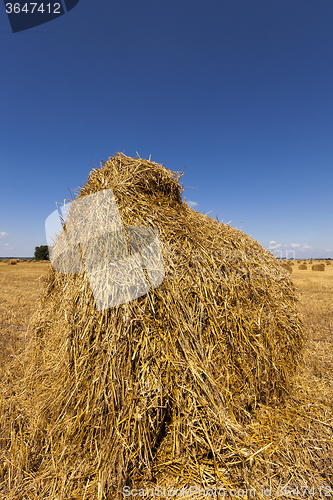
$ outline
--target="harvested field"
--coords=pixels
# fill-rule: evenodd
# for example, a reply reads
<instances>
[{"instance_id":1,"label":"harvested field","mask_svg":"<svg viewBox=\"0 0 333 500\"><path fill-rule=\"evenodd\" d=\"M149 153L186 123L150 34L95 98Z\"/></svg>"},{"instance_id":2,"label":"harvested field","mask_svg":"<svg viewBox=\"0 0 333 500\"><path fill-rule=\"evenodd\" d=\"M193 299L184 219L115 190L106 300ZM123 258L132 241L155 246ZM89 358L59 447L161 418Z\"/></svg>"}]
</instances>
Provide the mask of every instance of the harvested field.
<instances>
[{"instance_id":1,"label":"harvested field","mask_svg":"<svg viewBox=\"0 0 333 500\"><path fill-rule=\"evenodd\" d=\"M272 487L272 498L278 497L278 487L308 485L315 487L332 484L333 365L330 344L333 340L332 286L333 268L320 275L295 269L292 277L281 269L280 264L249 237L175 203L177 216L172 209L178 193L174 185L151 201L158 182L147 197L139 166L136 162L136 174L112 170L113 188L126 225L133 223L134 206L125 194L137 180L136 201L140 206L135 215L135 223L145 225L144 212L159 223L158 229L173 273L170 279L147 295L109 311L96 311L85 276L64 276L52 270L49 264L0 266L1 284L11 283L2 310L7 355L3 356L0 402L0 480L4 499L96 499L123 498L122 487L189 486L196 484L234 488L255 488L259 499L262 488ZM225 264L209 275L217 259L213 240L208 264L191 258L198 237L202 248L209 242L204 234L197 234L198 227L219 239L220 233L236 252L224 249ZM26 340L19 340L9 349L8 333L15 337L9 326L24 328L37 305L28 299L39 292L41 282L33 279L42 272L45 277L40 305L30 325ZM99 185L107 186L109 166L102 171L93 171L83 194L90 194ZM27 279L19 279L19 273L30 273L30 286ZM185 230L194 223L197 231ZM296 311L298 296L301 319ZM178 253L181 246L190 252Z\"/></svg>"},{"instance_id":2,"label":"harvested field","mask_svg":"<svg viewBox=\"0 0 333 500\"><path fill-rule=\"evenodd\" d=\"M26 263L22 263L22 265L13 267L7 267L5 262L0 262L0 287L1 291L0 304L0 363L2 368L12 358L26 346L26 336L30 319L37 307L42 285L41 277L46 275L50 264L37 265L32 268Z\"/></svg>"}]
</instances>

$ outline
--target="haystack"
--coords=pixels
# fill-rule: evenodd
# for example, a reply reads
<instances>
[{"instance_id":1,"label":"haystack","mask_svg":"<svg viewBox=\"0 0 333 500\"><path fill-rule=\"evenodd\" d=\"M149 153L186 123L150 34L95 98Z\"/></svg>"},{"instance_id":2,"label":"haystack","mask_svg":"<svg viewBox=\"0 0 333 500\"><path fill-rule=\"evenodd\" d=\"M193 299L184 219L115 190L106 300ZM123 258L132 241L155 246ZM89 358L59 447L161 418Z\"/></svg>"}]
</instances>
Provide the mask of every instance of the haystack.
<instances>
[{"instance_id":1,"label":"haystack","mask_svg":"<svg viewBox=\"0 0 333 500\"><path fill-rule=\"evenodd\" d=\"M288 263L285 263L281 264L281 267L286 270L290 273L294 272L293 271L293 270L292 266Z\"/></svg>"},{"instance_id":2,"label":"haystack","mask_svg":"<svg viewBox=\"0 0 333 500\"><path fill-rule=\"evenodd\" d=\"M331 262L330 261L326 261L326 265L331 265Z\"/></svg>"},{"instance_id":3,"label":"haystack","mask_svg":"<svg viewBox=\"0 0 333 500\"><path fill-rule=\"evenodd\" d=\"M322 262L321 264L316 264L312 266L312 270L315 271L325 271L325 266Z\"/></svg>"},{"instance_id":4,"label":"haystack","mask_svg":"<svg viewBox=\"0 0 333 500\"><path fill-rule=\"evenodd\" d=\"M7 264L10 265L18 265L16 264L20 261L17 259L9 259L8 261L7 259Z\"/></svg>"},{"instance_id":5,"label":"haystack","mask_svg":"<svg viewBox=\"0 0 333 500\"><path fill-rule=\"evenodd\" d=\"M29 346L17 359L6 379L10 381L0 399L2 448L0 474L11 486L6 498L101 499L123 498L121 492L124 485L136 486L161 474L181 475L191 481L219 480L227 484L225 463L244 458L244 444L247 437L243 427L258 405L279 403L286 396L302 354L303 337L301 321L296 310L295 290L289 276L272 254L242 232L191 209L182 199L181 175L153 162L118 154L98 169L93 169L86 184L79 190L78 199L105 189L112 189L124 226L145 226L157 231L162 245L165 278L160 285L139 298L106 310L98 310L86 273L65 274L50 268L40 306L31 325Z\"/></svg>"},{"instance_id":6,"label":"haystack","mask_svg":"<svg viewBox=\"0 0 333 500\"><path fill-rule=\"evenodd\" d=\"M298 269L301 270L307 270L307 265L303 264L302 264L300 265L299 265Z\"/></svg>"}]
</instances>

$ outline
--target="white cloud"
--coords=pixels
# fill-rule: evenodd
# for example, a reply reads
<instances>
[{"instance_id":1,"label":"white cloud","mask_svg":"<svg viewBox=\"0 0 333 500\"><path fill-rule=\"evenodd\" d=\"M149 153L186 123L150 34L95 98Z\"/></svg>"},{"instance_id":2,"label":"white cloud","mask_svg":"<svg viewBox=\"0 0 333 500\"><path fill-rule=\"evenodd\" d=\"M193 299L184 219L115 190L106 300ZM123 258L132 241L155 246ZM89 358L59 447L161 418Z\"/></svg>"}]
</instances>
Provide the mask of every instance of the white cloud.
<instances>
[{"instance_id":1,"label":"white cloud","mask_svg":"<svg viewBox=\"0 0 333 500\"><path fill-rule=\"evenodd\" d=\"M198 206L198 203L194 201L189 201L187 202L190 207Z\"/></svg>"},{"instance_id":2,"label":"white cloud","mask_svg":"<svg viewBox=\"0 0 333 500\"><path fill-rule=\"evenodd\" d=\"M291 245L292 248L297 248L301 246L300 244L294 244L296 243L292 244Z\"/></svg>"},{"instance_id":3,"label":"white cloud","mask_svg":"<svg viewBox=\"0 0 333 500\"><path fill-rule=\"evenodd\" d=\"M8 236L9 235L5 232L0 231L0 238L4 238Z\"/></svg>"},{"instance_id":4,"label":"white cloud","mask_svg":"<svg viewBox=\"0 0 333 500\"><path fill-rule=\"evenodd\" d=\"M269 245L268 249L272 250L280 248L282 245L283 244L279 244L274 241L271 241Z\"/></svg>"},{"instance_id":5,"label":"white cloud","mask_svg":"<svg viewBox=\"0 0 333 500\"><path fill-rule=\"evenodd\" d=\"M6 250L10 250L14 248L13 246L7 243L4 245Z\"/></svg>"},{"instance_id":6,"label":"white cloud","mask_svg":"<svg viewBox=\"0 0 333 500\"><path fill-rule=\"evenodd\" d=\"M309 249L311 249L313 248L309 245L305 243L305 244L302 245L302 248L298 249L301 251L305 251Z\"/></svg>"},{"instance_id":7,"label":"white cloud","mask_svg":"<svg viewBox=\"0 0 333 500\"><path fill-rule=\"evenodd\" d=\"M331 252L331 249L327 249L324 251L328 252Z\"/></svg>"}]
</instances>

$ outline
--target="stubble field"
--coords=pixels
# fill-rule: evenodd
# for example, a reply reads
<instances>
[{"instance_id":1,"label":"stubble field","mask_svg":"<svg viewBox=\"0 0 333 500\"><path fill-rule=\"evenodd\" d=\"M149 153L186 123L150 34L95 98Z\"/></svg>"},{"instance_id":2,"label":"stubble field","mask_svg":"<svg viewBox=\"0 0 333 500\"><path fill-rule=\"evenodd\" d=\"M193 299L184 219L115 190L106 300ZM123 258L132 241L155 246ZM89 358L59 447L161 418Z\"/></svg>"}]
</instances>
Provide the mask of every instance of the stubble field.
<instances>
[{"instance_id":1,"label":"stubble field","mask_svg":"<svg viewBox=\"0 0 333 500\"><path fill-rule=\"evenodd\" d=\"M47 273L50 264L33 262L29 263L25 262L21 262L16 265L9 265L5 262L0 262L0 361L1 370L19 352L23 349L27 340L27 334L29 322L31 317L37 308L39 295L43 285L42 279Z\"/></svg>"}]
</instances>

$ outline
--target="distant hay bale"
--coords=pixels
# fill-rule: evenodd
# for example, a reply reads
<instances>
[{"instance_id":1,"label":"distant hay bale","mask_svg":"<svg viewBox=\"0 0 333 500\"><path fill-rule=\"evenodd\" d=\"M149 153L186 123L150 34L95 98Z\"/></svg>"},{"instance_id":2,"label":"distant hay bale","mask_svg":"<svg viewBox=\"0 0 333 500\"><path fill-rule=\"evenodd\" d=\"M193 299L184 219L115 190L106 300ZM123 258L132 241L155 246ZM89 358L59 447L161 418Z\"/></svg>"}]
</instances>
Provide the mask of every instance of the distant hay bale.
<instances>
[{"instance_id":1,"label":"distant hay bale","mask_svg":"<svg viewBox=\"0 0 333 500\"><path fill-rule=\"evenodd\" d=\"M321 263L322 264L316 264L312 266L312 270L315 271L325 271L325 265Z\"/></svg>"},{"instance_id":2,"label":"distant hay bale","mask_svg":"<svg viewBox=\"0 0 333 500\"><path fill-rule=\"evenodd\" d=\"M307 270L307 265L306 264L302 264L300 265L299 265L298 269L301 270Z\"/></svg>"},{"instance_id":3,"label":"distant hay bale","mask_svg":"<svg viewBox=\"0 0 333 500\"><path fill-rule=\"evenodd\" d=\"M331 261L326 261L326 265L331 265Z\"/></svg>"},{"instance_id":4,"label":"distant hay bale","mask_svg":"<svg viewBox=\"0 0 333 500\"><path fill-rule=\"evenodd\" d=\"M291 273L293 272L293 270L292 266L288 263L284 263L280 265L286 270Z\"/></svg>"},{"instance_id":5,"label":"distant hay bale","mask_svg":"<svg viewBox=\"0 0 333 500\"><path fill-rule=\"evenodd\" d=\"M17 259L9 259L8 261L7 259L7 264L10 265L15 265L19 262L18 261Z\"/></svg>"},{"instance_id":6,"label":"distant hay bale","mask_svg":"<svg viewBox=\"0 0 333 500\"><path fill-rule=\"evenodd\" d=\"M242 465L245 459L244 446L251 441L244 427L259 404L276 404L284 399L292 385L294 374L302 359L304 338L294 285L275 257L255 240L240 231L193 210L182 199L181 175L153 162L118 154L98 169L94 168L77 199L112 188L124 227L143 226L158 230L165 269L164 281L145 295L109 309L98 310L86 273L64 274L50 267L39 308L31 323L29 345L6 373L11 385L0 384L0 461L4 477L11 478L11 498L57 498L116 499L126 484L137 484L158 474L186 474L191 485L205 475L224 474L226 456Z\"/></svg>"}]
</instances>

